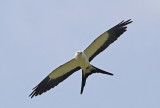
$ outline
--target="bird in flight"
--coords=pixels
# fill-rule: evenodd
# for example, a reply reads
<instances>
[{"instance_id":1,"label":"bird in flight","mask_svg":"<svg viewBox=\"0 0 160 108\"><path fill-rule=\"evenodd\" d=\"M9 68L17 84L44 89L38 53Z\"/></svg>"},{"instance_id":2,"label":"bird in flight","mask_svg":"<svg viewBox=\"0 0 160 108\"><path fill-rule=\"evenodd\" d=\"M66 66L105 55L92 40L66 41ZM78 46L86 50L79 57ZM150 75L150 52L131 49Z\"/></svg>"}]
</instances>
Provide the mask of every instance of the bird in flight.
<instances>
[{"instance_id":1,"label":"bird in flight","mask_svg":"<svg viewBox=\"0 0 160 108\"><path fill-rule=\"evenodd\" d=\"M123 21L113 27L107 31L105 32L93 41L85 50L81 52L81 51L76 52L75 57L66 63L60 66L54 70L45 78L35 87L33 88L33 92L29 95L32 99L35 96L40 95L45 92L56 86L70 76L70 75L79 70L82 69L82 78L81 89L80 93L82 94L86 81L87 77L93 73L100 73L110 75L114 75L111 73L107 72L92 65L90 63L93 59L96 56L103 51L111 44L121 35L126 31L127 27L128 24L132 23L131 19L130 19L126 21Z\"/></svg>"}]
</instances>

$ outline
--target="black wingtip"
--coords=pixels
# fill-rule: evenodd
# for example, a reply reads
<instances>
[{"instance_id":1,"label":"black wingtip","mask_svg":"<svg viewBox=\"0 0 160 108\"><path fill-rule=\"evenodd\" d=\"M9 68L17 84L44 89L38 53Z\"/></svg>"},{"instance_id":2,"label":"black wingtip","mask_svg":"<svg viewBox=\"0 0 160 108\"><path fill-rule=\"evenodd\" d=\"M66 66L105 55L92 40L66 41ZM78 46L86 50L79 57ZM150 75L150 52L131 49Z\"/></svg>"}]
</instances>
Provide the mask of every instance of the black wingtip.
<instances>
[{"instance_id":1,"label":"black wingtip","mask_svg":"<svg viewBox=\"0 0 160 108\"><path fill-rule=\"evenodd\" d=\"M126 27L126 25L127 25L133 22L130 18L129 20L125 21L124 20L122 21L118 24L117 25L117 26Z\"/></svg>"},{"instance_id":2,"label":"black wingtip","mask_svg":"<svg viewBox=\"0 0 160 108\"><path fill-rule=\"evenodd\" d=\"M130 18L129 20L128 20L124 22L126 26L128 24L129 24L133 22Z\"/></svg>"},{"instance_id":3,"label":"black wingtip","mask_svg":"<svg viewBox=\"0 0 160 108\"><path fill-rule=\"evenodd\" d=\"M34 98L32 97L37 96L35 89L37 88L37 86L35 87L31 90L35 90L29 95L30 98Z\"/></svg>"},{"instance_id":4,"label":"black wingtip","mask_svg":"<svg viewBox=\"0 0 160 108\"><path fill-rule=\"evenodd\" d=\"M43 80L36 86L31 90L33 90L29 96L29 97L33 98L35 96L41 95L43 93L50 89L51 89L50 83L52 82L49 82L50 80L49 76L48 76Z\"/></svg>"},{"instance_id":5,"label":"black wingtip","mask_svg":"<svg viewBox=\"0 0 160 108\"><path fill-rule=\"evenodd\" d=\"M32 99L34 97L34 93L33 92L28 96Z\"/></svg>"},{"instance_id":6,"label":"black wingtip","mask_svg":"<svg viewBox=\"0 0 160 108\"><path fill-rule=\"evenodd\" d=\"M113 43L116 39L117 41L117 38L121 35L126 31L127 31L127 25L133 22L130 18L129 20L125 21L124 20L119 23L115 26L109 30L108 29L108 33L112 35L112 38L110 38L110 43Z\"/></svg>"}]
</instances>

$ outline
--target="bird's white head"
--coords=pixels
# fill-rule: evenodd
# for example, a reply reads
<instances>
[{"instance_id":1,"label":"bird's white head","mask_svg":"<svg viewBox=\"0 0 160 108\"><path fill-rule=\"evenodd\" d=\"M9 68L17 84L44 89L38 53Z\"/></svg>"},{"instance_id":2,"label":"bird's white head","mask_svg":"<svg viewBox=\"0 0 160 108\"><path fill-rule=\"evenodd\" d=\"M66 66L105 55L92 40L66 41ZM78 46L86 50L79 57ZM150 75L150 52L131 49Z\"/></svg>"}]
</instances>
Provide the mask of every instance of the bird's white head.
<instances>
[{"instance_id":1,"label":"bird's white head","mask_svg":"<svg viewBox=\"0 0 160 108\"><path fill-rule=\"evenodd\" d=\"M76 58L82 54L82 52L81 51L77 51L75 54L75 58Z\"/></svg>"}]
</instances>

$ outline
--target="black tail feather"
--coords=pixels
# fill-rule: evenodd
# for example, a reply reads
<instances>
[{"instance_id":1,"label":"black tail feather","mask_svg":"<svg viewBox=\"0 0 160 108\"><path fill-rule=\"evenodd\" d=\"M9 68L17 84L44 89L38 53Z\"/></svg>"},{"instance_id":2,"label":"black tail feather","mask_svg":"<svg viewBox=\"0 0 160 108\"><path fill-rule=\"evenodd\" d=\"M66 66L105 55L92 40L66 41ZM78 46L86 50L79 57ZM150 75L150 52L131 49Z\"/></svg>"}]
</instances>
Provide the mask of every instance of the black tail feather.
<instances>
[{"instance_id":1,"label":"black tail feather","mask_svg":"<svg viewBox=\"0 0 160 108\"><path fill-rule=\"evenodd\" d=\"M96 67L92 65L92 67L96 68L95 69L94 73L100 73L110 75L114 75L112 73L108 72L107 72Z\"/></svg>"},{"instance_id":2,"label":"black tail feather","mask_svg":"<svg viewBox=\"0 0 160 108\"><path fill-rule=\"evenodd\" d=\"M110 75L114 75L112 73L108 72L107 72L96 67L92 65L89 67L88 68L90 72L85 73L82 69L82 77L81 90L80 94L81 93L82 95L83 91L86 81L87 77L93 73L100 73Z\"/></svg>"},{"instance_id":3,"label":"black tail feather","mask_svg":"<svg viewBox=\"0 0 160 108\"><path fill-rule=\"evenodd\" d=\"M86 82L87 76L85 76L85 74L82 69L82 78L81 91L81 95L83 92L83 90Z\"/></svg>"}]
</instances>

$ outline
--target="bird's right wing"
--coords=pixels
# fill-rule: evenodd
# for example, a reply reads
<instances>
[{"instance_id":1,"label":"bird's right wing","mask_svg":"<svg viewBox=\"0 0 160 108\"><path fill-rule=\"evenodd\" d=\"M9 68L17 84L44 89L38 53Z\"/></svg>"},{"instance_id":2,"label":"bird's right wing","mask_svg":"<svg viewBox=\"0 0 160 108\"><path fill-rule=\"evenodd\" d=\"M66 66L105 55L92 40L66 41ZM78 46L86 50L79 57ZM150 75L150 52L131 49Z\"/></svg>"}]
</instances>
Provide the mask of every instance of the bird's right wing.
<instances>
[{"instance_id":1,"label":"bird's right wing","mask_svg":"<svg viewBox=\"0 0 160 108\"><path fill-rule=\"evenodd\" d=\"M35 96L40 95L45 92L56 86L61 82L67 78L73 73L76 71L78 71L80 68L77 63L75 59L75 58L66 63L60 66L54 70L43 80L35 87L33 88L33 92L29 95L31 98Z\"/></svg>"},{"instance_id":2,"label":"bird's right wing","mask_svg":"<svg viewBox=\"0 0 160 108\"><path fill-rule=\"evenodd\" d=\"M112 28L105 32L93 41L84 51L84 52L89 59L90 62L96 55L97 55L103 51L111 44L116 40L117 40L117 38L125 32L127 27L126 25L131 23L133 21L129 20L126 20L128 21L123 21L118 24Z\"/></svg>"}]
</instances>

